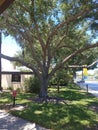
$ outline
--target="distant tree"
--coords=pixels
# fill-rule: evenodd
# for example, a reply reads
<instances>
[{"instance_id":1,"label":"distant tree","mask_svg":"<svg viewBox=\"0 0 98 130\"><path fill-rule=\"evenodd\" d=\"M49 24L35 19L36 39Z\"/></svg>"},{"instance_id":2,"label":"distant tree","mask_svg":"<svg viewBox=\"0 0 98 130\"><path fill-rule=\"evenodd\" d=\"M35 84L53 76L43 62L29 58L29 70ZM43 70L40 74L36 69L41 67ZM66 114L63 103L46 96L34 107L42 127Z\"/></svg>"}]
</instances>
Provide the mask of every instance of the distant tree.
<instances>
[{"instance_id":1,"label":"distant tree","mask_svg":"<svg viewBox=\"0 0 98 130\"><path fill-rule=\"evenodd\" d=\"M20 0L16 0L13 5L2 14L0 18L0 27L6 35L9 34L15 38L18 44L22 47L23 51L23 55L19 57L11 57L1 54L1 57L9 60L19 62L20 64L25 66L31 69L38 78L40 83L40 97L46 98L47 96L47 92L49 81L51 78L56 72L58 70L64 67L68 67L69 64L72 63L72 59L76 59L79 54L80 59L79 64L81 61L82 57L82 53L87 50L98 46L98 45L97 41L96 44L91 44L88 39L88 35L87 35L86 31L89 27L87 29L87 23L90 23L89 22L86 16L89 14L90 17L92 13L98 14L98 5L96 1L90 0L81 1L73 0ZM57 63L53 64L53 62L55 59Z\"/></svg>"}]
</instances>

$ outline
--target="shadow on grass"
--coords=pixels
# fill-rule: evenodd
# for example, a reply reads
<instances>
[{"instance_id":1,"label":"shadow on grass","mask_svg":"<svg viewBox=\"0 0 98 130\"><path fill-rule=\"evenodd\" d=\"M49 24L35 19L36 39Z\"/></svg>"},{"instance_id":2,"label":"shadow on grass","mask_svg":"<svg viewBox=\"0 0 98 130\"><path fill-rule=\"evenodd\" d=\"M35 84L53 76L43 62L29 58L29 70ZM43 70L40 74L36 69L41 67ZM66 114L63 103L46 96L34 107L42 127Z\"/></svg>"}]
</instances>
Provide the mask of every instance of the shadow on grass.
<instances>
[{"instance_id":1,"label":"shadow on grass","mask_svg":"<svg viewBox=\"0 0 98 130\"><path fill-rule=\"evenodd\" d=\"M10 110L13 106L13 97L11 93L7 92L4 92L0 94L0 109ZM33 96L34 98L34 94L26 93L21 93L17 94L17 95L15 99L15 104L17 105L21 105L23 106L27 103L31 101L27 99L29 99Z\"/></svg>"},{"instance_id":2,"label":"shadow on grass","mask_svg":"<svg viewBox=\"0 0 98 130\"><path fill-rule=\"evenodd\" d=\"M8 92L4 92L0 94L0 104L5 103L10 103L12 99L12 95Z\"/></svg>"},{"instance_id":3,"label":"shadow on grass","mask_svg":"<svg viewBox=\"0 0 98 130\"><path fill-rule=\"evenodd\" d=\"M47 103L49 104L42 103L44 104L40 103L32 102L32 99L35 98L36 95L30 94L31 93L21 94L17 95L17 97L18 103L22 101L27 103L27 105L28 107L21 111L15 110L17 111L11 111L11 113L15 115L23 118L32 122L34 122L40 125L53 130L91 130L98 130L98 113L94 112L90 109L87 108L90 106L95 104L93 103L97 104L98 100L94 96L90 96L86 95L86 93L79 90L65 89L66 90L61 90L59 94L55 94L53 91L53 96L57 96L62 98L66 101L67 100L71 102L67 104L57 104ZM7 96L9 97L9 95L4 95ZM4 97L2 97L3 98L4 100ZM83 104L82 102L83 100ZM86 106L85 104L86 102ZM5 98L6 99L7 97Z\"/></svg>"},{"instance_id":4,"label":"shadow on grass","mask_svg":"<svg viewBox=\"0 0 98 130\"><path fill-rule=\"evenodd\" d=\"M95 98L95 97L89 94L86 94L86 92L77 91L73 90L68 90L66 91L62 91L59 93L60 94L58 95L66 100L70 100L70 101L84 99L91 98Z\"/></svg>"},{"instance_id":5,"label":"shadow on grass","mask_svg":"<svg viewBox=\"0 0 98 130\"><path fill-rule=\"evenodd\" d=\"M21 100L22 99L31 100L36 97L36 94L30 93L21 93L17 96L18 97L16 98Z\"/></svg>"},{"instance_id":6,"label":"shadow on grass","mask_svg":"<svg viewBox=\"0 0 98 130\"><path fill-rule=\"evenodd\" d=\"M14 113L14 110L12 113L19 116L25 119L30 121L35 122L40 125L45 127L48 128L55 130L87 130L97 130L96 128L98 124L97 119L98 121L98 116L96 121L96 114L92 113L90 110L86 110L88 109L81 106L75 105L68 105L54 104L56 105L48 104L29 104L29 107L26 109L22 111L17 111Z\"/></svg>"}]
</instances>

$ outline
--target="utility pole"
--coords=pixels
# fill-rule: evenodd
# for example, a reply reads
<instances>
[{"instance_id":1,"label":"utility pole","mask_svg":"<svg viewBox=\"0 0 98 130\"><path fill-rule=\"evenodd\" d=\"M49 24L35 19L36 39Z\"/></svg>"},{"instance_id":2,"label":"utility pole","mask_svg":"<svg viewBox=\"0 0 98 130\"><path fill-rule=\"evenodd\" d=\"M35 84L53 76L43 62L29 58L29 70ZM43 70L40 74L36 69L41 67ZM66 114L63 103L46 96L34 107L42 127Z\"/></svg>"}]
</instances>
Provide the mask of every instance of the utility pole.
<instances>
[{"instance_id":1,"label":"utility pole","mask_svg":"<svg viewBox=\"0 0 98 130\"><path fill-rule=\"evenodd\" d=\"M1 68L2 70L1 66L2 68L1 63L1 50L2 38L2 34L0 30L0 91L2 91L2 85L1 87L2 83L2 81L1 83L2 79L1 72L2 71Z\"/></svg>"}]
</instances>

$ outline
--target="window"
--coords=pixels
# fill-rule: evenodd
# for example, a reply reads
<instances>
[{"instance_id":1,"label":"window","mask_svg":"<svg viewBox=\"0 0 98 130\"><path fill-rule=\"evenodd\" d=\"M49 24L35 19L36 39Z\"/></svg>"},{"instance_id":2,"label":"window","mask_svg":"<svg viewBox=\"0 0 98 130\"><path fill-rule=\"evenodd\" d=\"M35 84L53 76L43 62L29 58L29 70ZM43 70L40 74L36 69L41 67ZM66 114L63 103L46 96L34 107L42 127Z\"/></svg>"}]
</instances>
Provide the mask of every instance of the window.
<instances>
[{"instance_id":1,"label":"window","mask_svg":"<svg viewBox=\"0 0 98 130\"><path fill-rule=\"evenodd\" d=\"M21 75L19 74L12 74L12 82L21 82Z\"/></svg>"}]
</instances>

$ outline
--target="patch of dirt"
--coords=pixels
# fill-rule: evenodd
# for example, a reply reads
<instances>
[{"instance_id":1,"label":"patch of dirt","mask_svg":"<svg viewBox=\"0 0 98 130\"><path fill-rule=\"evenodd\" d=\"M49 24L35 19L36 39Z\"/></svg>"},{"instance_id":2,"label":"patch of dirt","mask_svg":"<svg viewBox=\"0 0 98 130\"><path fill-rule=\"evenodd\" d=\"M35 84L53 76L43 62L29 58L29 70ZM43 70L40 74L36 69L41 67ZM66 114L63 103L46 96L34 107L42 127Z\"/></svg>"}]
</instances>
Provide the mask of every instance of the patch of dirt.
<instances>
[{"instance_id":1,"label":"patch of dirt","mask_svg":"<svg viewBox=\"0 0 98 130\"><path fill-rule=\"evenodd\" d=\"M39 97L35 99L32 101L39 103L47 103L60 104L66 104L70 102L66 100L65 100L62 98L54 97L40 98Z\"/></svg>"},{"instance_id":2,"label":"patch of dirt","mask_svg":"<svg viewBox=\"0 0 98 130\"><path fill-rule=\"evenodd\" d=\"M13 104L2 104L4 105L0 105L0 109L3 110L7 111L7 112L11 110L17 110L21 111L25 109L26 107L27 109L27 105L25 104L16 104L14 107Z\"/></svg>"},{"instance_id":3,"label":"patch of dirt","mask_svg":"<svg viewBox=\"0 0 98 130\"><path fill-rule=\"evenodd\" d=\"M94 104L90 106L89 109L98 113L98 105L96 104Z\"/></svg>"}]
</instances>

